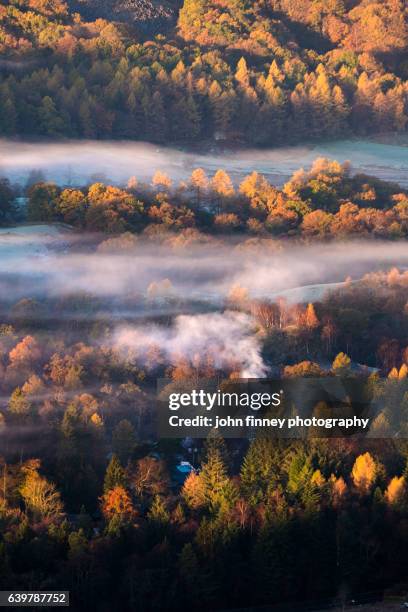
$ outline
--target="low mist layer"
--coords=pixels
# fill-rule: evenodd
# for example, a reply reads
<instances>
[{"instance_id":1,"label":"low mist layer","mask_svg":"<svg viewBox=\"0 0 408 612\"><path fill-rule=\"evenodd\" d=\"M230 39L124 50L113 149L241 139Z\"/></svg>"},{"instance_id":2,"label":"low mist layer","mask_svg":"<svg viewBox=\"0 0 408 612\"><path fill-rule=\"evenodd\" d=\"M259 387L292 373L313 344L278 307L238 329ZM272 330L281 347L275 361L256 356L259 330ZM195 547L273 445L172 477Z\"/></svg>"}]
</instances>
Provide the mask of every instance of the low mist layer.
<instances>
[{"instance_id":1,"label":"low mist layer","mask_svg":"<svg viewBox=\"0 0 408 612\"><path fill-rule=\"evenodd\" d=\"M408 167L408 148L403 146L361 141L338 141L331 143L273 149L221 150L214 148L205 151L190 152L176 148L158 147L149 143L78 141L70 141L62 143L31 143L0 140L0 171L13 181L26 182L33 171L41 171L46 179L67 185L81 185L93 179L106 179L123 184L133 175L149 182L156 169L165 172L174 180L185 180L194 168L201 167L209 174L215 173L220 167L239 179L255 170L270 178L277 185L281 185L300 167L309 168L317 157L329 157L341 162L350 161L354 171L374 175L385 180L397 182L403 186L408 185L407 173Z\"/></svg>"},{"instance_id":2,"label":"low mist layer","mask_svg":"<svg viewBox=\"0 0 408 612\"><path fill-rule=\"evenodd\" d=\"M315 286L317 300L324 294L326 284L343 282L348 276L356 280L369 271L394 266L404 267L408 265L408 250L405 242L391 242L367 241L313 245L289 243L285 246L267 239L253 248L251 243L218 242L207 247L173 248L140 239L136 247L126 251L98 252L96 244L87 245L87 236L82 236L79 250L77 235L56 226L32 226L5 230L0 235L0 279L4 288L8 284L7 299L12 300L28 295L60 297L83 292L104 298L119 299L133 298L203 300L218 306L237 285L253 298L272 299L286 295L290 302L293 289ZM294 301L302 301L302 295L297 290Z\"/></svg>"},{"instance_id":3,"label":"low mist layer","mask_svg":"<svg viewBox=\"0 0 408 612\"><path fill-rule=\"evenodd\" d=\"M171 364L183 358L191 362L205 353L216 368L233 363L243 376L262 376L266 370L261 355L261 347L250 312L239 313L229 310L254 299L269 302L283 298L289 303L318 302L330 291L344 284L346 278L356 281L369 272L398 266L401 270L408 266L408 251L405 242L352 242L307 246L294 243L283 246L272 241L261 242L255 250L252 243L218 242L207 247L175 248L140 239L134 248L124 251L104 252L93 236L82 236L79 244L77 235L61 227L44 225L5 231L0 235L0 280L3 316L11 307L18 317L18 304L28 298L35 298L32 308L36 320L42 322L69 319L76 321L105 321L116 328L109 341L113 347L129 353L128 359L147 365L150 350L159 350L161 362ZM27 317L27 309L23 308L23 316Z\"/></svg>"}]
</instances>

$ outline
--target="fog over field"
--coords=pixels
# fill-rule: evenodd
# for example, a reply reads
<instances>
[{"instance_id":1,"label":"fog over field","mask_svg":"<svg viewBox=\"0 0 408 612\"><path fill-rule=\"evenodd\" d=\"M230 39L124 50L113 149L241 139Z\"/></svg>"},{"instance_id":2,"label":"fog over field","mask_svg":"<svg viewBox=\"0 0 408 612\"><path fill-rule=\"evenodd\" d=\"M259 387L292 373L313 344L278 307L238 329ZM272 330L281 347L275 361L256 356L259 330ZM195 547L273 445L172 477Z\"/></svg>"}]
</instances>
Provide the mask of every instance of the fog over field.
<instances>
[{"instance_id":1,"label":"fog over field","mask_svg":"<svg viewBox=\"0 0 408 612\"><path fill-rule=\"evenodd\" d=\"M4 302L12 303L26 297L35 297L40 303L43 297L61 301L77 296L98 298L96 309L78 308L71 314L74 319L104 319L113 323L115 331L110 341L133 361L146 363L151 345L159 346L164 361L171 363L181 357L191 360L205 352L220 368L226 360L236 362L244 376L261 376L266 372L261 356L261 343L250 315L232 311L229 296L236 290L246 297L273 301L282 296L289 302L318 301L328 291L341 285L349 275L356 281L368 272L398 266L401 270L408 266L408 250L405 242L358 242L323 244L311 246L291 244L282 249L272 250L265 245L255 252L233 244L215 244L208 247L177 249L142 241L131 251L107 253L96 249L91 236L86 247L86 237L82 237L80 251L76 241L78 235L62 227L43 225L2 230L0 237L0 287ZM63 309L38 311L35 317L44 319L71 316L65 305Z\"/></svg>"},{"instance_id":2,"label":"fog over field","mask_svg":"<svg viewBox=\"0 0 408 612\"><path fill-rule=\"evenodd\" d=\"M3 283L12 277L14 281L8 295L10 299L18 299L24 294L55 297L84 292L103 298L122 299L132 295L147 296L152 283L170 282L163 290L167 296L187 300L206 300L211 303L220 304L235 285L245 289L251 298L273 299L286 294L289 301L305 301L301 293L302 288L315 290L317 299L323 295L327 285L340 283L350 276L356 280L369 271L397 266L401 269L408 265L408 249L405 242L360 241L311 245L288 244L284 247L268 248L268 241L255 250L231 243L217 243L206 246L177 249L142 240L133 250L113 252L99 251L92 245L83 250L87 238L81 235L81 251L77 247L78 234L57 225L33 225L1 230L0 236L0 277ZM29 287L30 279L35 279Z\"/></svg>"},{"instance_id":3,"label":"fog over field","mask_svg":"<svg viewBox=\"0 0 408 612\"><path fill-rule=\"evenodd\" d=\"M168 148L146 143L125 142L68 141L64 143L33 143L18 141L0 140L0 173L17 182L26 183L31 171L40 170L46 178L64 185L81 185L91 180L108 180L118 183L126 183L131 176L135 176L140 180L149 181L157 169L163 171L176 180L185 180L194 168L201 167L210 175L221 167L238 179L255 170L262 173L277 185L281 185L300 167L309 168L317 157L326 157L342 162L349 160L353 171L373 175L385 180L398 182L403 186L408 186L408 147L397 144L386 144L364 141L340 141L307 146L303 145L274 149L255 149L231 150L217 146L204 152L190 152L177 148Z\"/></svg>"}]
</instances>

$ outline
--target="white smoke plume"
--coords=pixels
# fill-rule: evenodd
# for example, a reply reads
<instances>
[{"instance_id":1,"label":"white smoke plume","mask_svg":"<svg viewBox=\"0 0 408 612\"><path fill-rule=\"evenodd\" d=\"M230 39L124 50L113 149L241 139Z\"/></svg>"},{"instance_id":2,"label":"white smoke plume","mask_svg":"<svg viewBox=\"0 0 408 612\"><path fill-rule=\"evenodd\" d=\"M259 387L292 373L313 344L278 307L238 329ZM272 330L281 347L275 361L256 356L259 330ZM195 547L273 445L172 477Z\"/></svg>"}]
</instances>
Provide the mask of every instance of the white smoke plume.
<instances>
[{"instance_id":1,"label":"white smoke plume","mask_svg":"<svg viewBox=\"0 0 408 612\"><path fill-rule=\"evenodd\" d=\"M114 341L116 347L125 352L137 363L145 365L152 347L157 346L168 364L174 364L181 358L192 364L197 360L208 358L217 370L239 366L242 378L260 378L266 374L266 368L261 355L261 344L255 333L252 319L246 314L229 311L222 313L217 313L193 315L181 315L175 318L173 326L169 327L155 325L143 326L122 327L117 330Z\"/></svg>"}]
</instances>

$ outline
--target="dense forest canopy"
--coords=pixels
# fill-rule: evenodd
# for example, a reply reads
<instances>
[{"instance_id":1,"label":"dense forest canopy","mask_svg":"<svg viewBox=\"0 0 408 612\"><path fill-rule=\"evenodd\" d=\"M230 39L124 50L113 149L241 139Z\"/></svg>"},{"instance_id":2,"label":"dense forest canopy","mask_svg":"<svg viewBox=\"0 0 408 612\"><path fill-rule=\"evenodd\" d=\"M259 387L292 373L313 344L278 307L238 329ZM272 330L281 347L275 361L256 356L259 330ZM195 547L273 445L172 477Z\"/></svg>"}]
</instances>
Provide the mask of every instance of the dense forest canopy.
<instances>
[{"instance_id":1,"label":"dense forest canopy","mask_svg":"<svg viewBox=\"0 0 408 612\"><path fill-rule=\"evenodd\" d=\"M96 178L78 185L52 183L35 170L23 186L0 180L0 589L70 590L72 610L124 611L221 610L282 605L312 609L408 592L408 267L408 191L400 186L352 171L349 164L318 158L309 170L299 170L280 188L256 171L239 181L221 168L208 175L197 166L186 180L176 182L158 168L149 182L133 175L125 186ZM408 4L403 0L255 0L0 0L0 137L132 139L166 143L214 140L269 146L309 140L405 130L408 122ZM157 380L167 378L171 389L205 378L236 382L252 358L262 376L357 379L372 401L370 437L318 439L286 440L224 440L214 432L207 440L157 440ZM313 415L329 416L332 407L322 401L313 406Z\"/></svg>"},{"instance_id":2,"label":"dense forest canopy","mask_svg":"<svg viewBox=\"0 0 408 612\"><path fill-rule=\"evenodd\" d=\"M123 18L121 11L112 10L113 20L99 17L89 20L89 3L68 3L61 0L15 0L0 3L0 99L2 107L0 133L4 135L24 135L147 139L159 142L216 138L271 145L304 139L327 138L382 131L403 131L407 121L407 77L408 10L401 0L370 2L270 0L266 2L186 0L178 13L174 4L167 5L168 18L158 21L152 16L150 32L137 19ZM150 16L149 2L136 6Z\"/></svg>"}]
</instances>

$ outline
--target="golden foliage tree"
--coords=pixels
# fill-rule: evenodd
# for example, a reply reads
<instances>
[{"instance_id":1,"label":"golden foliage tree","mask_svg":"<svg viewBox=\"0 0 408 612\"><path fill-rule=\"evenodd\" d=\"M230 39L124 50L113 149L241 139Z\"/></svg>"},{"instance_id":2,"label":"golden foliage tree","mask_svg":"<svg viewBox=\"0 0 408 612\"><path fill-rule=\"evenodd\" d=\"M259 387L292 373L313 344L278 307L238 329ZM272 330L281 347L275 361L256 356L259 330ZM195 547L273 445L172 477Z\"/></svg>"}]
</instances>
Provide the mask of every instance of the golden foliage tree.
<instances>
[{"instance_id":1,"label":"golden foliage tree","mask_svg":"<svg viewBox=\"0 0 408 612\"><path fill-rule=\"evenodd\" d=\"M35 519L40 520L46 519L53 520L61 518L63 514L63 505L59 493L54 484L50 482L39 474L36 465L24 468L26 475L23 483L20 489L20 493L24 501L27 511L34 516Z\"/></svg>"},{"instance_id":2,"label":"golden foliage tree","mask_svg":"<svg viewBox=\"0 0 408 612\"><path fill-rule=\"evenodd\" d=\"M152 185L155 187L161 188L162 189L167 190L171 189L172 185L172 181L170 177L165 173L160 171L156 171L152 179Z\"/></svg>"},{"instance_id":3,"label":"golden foliage tree","mask_svg":"<svg viewBox=\"0 0 408 612\"><path fill-rule=\"evenodd\" d=\"M376 479L378 471L378 467L376 462L369 452L364 453L366 454L359 455L356 459L352 469L352 479L355 486L361 493L368 493L373 485Z\"/></svg>"},{"instance_id":4,"label":"golden foliage tree","mask_svg":"<svg viewBox=\"0 0 408 612\"><path fill-rule=\"evenodd\" d=\"M311 303L309 303L306 310L305 317L305 327L311 330L314 329L318 327L320 323L315 311L314 305Z\"/></svg>"},{"instance_id":5,"label":"golden foliage tree","mask_svg":"<svg viewBox=\"0 0 408 612\"><path fill-rule=\"evenodd\" d=\"M343 477L336 478L336 476L332 474L330 478L330 483L332 491L332 494L334 505L338 505L347 492L347 486L343 478Z\"/></svg>"},{"instance_id":6,"label":"golden foliage tree","mask_svg":"<svg viewBox=\"0 0 408 612\"><path fill-rule=\"evenodd\" d=\"M203 480L200 475L196 474L195 472L191 472L185 481L183 485L181 494L188 507L194 510L200 509L204 506L206 501L205 490L205 486Z\"/></svg>"},{"instance_id":7,"label":"golden foliage tree","mask_svg":"<svg viewBox=\"0 0 408 612\"><path fill-rule=\"evenodd\" d=\"M406 492L406 484L404 476L399 477L393 477L389 483L386 490L385 497L388 503L392 504L400 501L402 497Z\"/></svg>"},{"instance_id":8,"label":"golden foliage tree","mask_svg":"<svg viewBox=\"0 0 408 612\"><path fill-rule=\"evenodd\" d=\"M351 362L351 360L349 356L343 352L340 352L335 358L333 362L332 367L333 371L337 373L342 373L346 371L350 368Z\"/></svg>"}]
</instances>

